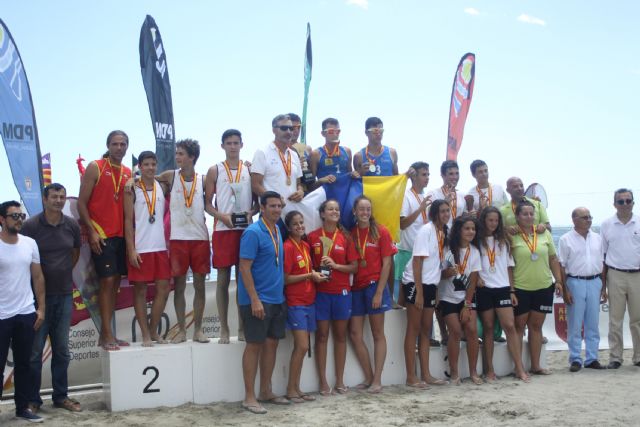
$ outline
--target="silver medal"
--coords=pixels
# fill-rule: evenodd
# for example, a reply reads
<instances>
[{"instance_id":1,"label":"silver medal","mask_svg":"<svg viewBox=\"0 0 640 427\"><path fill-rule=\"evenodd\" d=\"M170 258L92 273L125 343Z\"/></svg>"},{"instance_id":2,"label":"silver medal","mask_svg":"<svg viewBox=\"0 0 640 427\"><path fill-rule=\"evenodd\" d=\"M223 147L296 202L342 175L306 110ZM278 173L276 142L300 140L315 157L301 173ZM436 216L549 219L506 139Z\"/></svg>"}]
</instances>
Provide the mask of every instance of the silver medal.
<instances>
[{"instance_id":1,"label":"silver medal","mask_svg":"<svg viewBox=\"0 0 640 427\"><path fill-rule=\"evenodd\" d=\"M495 273L496 271L496 270L495 266L491 266L489 270L491 273Z\"/></svg>"},{"instance_id":2,"label":"silver medal","mask_svg":"<svg viewBox=\"0 0 640 427\"><path fill-rule=\"evenodd\" d=\"M148 220L150 224L153 224L155 221L155 215L152 215L151 217L150 215Z\"/></svg>"},{"instance_id":3,"label":"silver medal","mask_svg":"<svg viewBox=\"0 0 640 427\"><path fill-rule=\"evenodd\" d=\"M369 172L371 173L375 173L376 171L376 166L374 164L370 164L369 168Z\"/></svg>"},{"instance_id":4,"label":"silver medal","mask_svg":"<svg viewBox=\"0 0 640 427\"><path fill-rule=\"evenodd\" d=\"M533 252L531 255L531 259L532 261L536 261L539 257L537 253Z\"/></svg>"},{"instance_id":5,"label":"silver medal","mask_svg":"<svg viewBox=\"0 0 640 427\"><path fill-rule=\"evenodd\" d=\"M186 207L185 210L185 214L190 217L191 216L193 215L193 211L191 207Z\"/></svg>"}]
</instances>

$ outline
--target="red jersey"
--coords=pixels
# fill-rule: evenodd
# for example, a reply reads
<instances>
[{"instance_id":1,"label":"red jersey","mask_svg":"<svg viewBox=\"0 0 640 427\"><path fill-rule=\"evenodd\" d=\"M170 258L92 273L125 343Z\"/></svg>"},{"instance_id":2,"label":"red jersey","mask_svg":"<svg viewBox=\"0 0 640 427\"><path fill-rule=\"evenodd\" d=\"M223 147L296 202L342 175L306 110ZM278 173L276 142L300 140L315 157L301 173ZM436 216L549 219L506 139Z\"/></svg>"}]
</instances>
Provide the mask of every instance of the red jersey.
<instances>
[{"instance_id":1,"label":"red jersey","mask_svg":"<svg viewBox=\"0 0 640 427\"><path fill-rule=\"evenodd\" d=\"M397 250L387 229L383 225L377 224L379 235L378 241L373 241L372 237L369 233L369 228L360 229L356 226L350 231L359 255L359 267L354 279L353 290L359 290L363 289L373 281L379 281L382 265L382 259L387 256L393 256ZM366 265L362 266L361 252L364 251L364 258Z\"/></svg>"},{"instance_id":2,"label":"red jersey","mask_svg":"<svg viewBox=\"0 0 640 427\"><path fill-rule=\"evenodd\" d=\"M358 254L352 240L347 238L339 229L335 234L324 232L324 235L329 238L334 238L334 242L328 255L338 264L346 265L358 259ZM332 294L340 294L344 291L350 291L350 274L332 270L330 281L317 284L317 291ZM308 235L308 240L312 249L313 267L319 267L322 256L322 245L319 238L323 235L323 229L319 228Z\"/></svg>"},{"instance_id":3,"label":"red jersey","mask_svg":"<svg viewBox=\"0 0 640 427\"><path fill-rule=\"evenodd\" d=\"M289 238L284 242L284 275L298 275L307 274L312 271L310 248L307 242L301 241L299 246ZM315 301L316 290L315 285L311 279L289 284L285 284L284 291L288 306L304 306L313 304Z\"/></svg>"},{"instance_id":4,"label":"red jersey","mask_svg":"<svg viewBox=\"0 0 640 427\"><path fill-rule=\"evenodd\" d=\"M98 179L94 187L90 198L88 202L88 209L93 227L97 231L101 238L120 237L124 237L124 213L123 209L124 189L126 183L131 176L131 170L123 165L117 166L111 165L107 158L103 158L95 161L99 171Z\"/></svg>"}]
</instances>

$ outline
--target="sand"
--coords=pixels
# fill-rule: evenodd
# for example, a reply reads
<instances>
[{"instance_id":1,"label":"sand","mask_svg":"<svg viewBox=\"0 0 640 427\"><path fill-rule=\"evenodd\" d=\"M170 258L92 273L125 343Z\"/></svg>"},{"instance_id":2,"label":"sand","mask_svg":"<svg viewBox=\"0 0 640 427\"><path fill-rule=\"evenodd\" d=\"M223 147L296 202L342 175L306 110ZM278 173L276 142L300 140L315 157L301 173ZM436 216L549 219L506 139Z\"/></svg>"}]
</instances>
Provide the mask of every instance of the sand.
<instances>
[{"instance_id":1,"label":"sand","mask_svg":"<svg viewBox=\"0 0 640 427\"><path fill-rule=\"evenodd\" d=\"M548 352L548 363L555 373L549 376L535 376L529 385L505 376L495 383L476 386L467 380L460 386L434 386L426 390L417 390L404 386L387 386L379 396L353 390L346 394L327 397L318 396L315 402L285 406L265 405L269 412L265 415L250 414L241 408L239 403L223 403L207 405L184 405L179 407L109 413L101 399L101 393L74 395L84 406L83 413L73 413L52 407L48 399L40 412L47 426L213 426L240 425L272 426L276 425L327 426L375 425L380 426L410 426L423 424L456 426L473 424L486 426L531 425L577 425L584 426L639 425L640 407L637 396L640 385L640 368L631 365L631 351L625 351L625 363L616 371L584 369L577 373L569 373L566 351ZM26 425L26 421L17 421L13 416L14 410L13 403L5 401L0 406L0 425ZM601 351L601 360L606 362L608 356Z\"/></svg>"}]
</instances>

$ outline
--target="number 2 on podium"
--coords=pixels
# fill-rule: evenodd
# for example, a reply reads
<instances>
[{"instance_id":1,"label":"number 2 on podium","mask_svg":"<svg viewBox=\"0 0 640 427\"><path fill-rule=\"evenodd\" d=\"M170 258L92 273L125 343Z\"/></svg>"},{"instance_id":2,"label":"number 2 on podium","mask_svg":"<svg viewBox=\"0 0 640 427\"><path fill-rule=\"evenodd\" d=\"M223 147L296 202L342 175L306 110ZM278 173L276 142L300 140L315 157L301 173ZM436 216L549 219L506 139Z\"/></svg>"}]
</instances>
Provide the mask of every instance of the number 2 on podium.
<instances>
[{"instance_id":1,"label":"number 2 on podium","mask_svg":"<svg viewBox=\"0 0 640 427\"><path fill-rule=\"evenodd\" d=\"M143 392L144 393L155 393L160 392L160 388L150 388L155 382L158 379L159 375L159 370L154 366L148 366L143 370L142 375L146 376L148 371L150 371L150 370L154 372L154 376L148 384L144 387Z\"/></svg>"}]
</instances>

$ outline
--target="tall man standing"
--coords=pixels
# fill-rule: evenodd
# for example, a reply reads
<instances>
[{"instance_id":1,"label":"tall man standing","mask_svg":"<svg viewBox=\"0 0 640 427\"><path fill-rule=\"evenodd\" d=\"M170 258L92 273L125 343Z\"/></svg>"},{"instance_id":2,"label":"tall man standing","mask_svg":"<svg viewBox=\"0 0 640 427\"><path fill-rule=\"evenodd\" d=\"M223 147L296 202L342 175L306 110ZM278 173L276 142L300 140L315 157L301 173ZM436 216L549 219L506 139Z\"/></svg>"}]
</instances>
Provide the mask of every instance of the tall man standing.
<instances>
[{"instance_id":1,"label":"tall man standing","mask_svg":"<svg viewBox=\"0 0 640 427\"><path fill-rule=\"evenodd\" d=\"M599 323L600 303L606 301L606 289L603 285L603 258L602 241L601 236L591 230L592 218L588 209L583 207L578 207L572 211L572 220L574 224L574 229L564 234L559 240L558 257L561 265L564 301L567 305L569 360L571 372L578 372L582 367L581 349L582 345L582 332L584 324L585 358L584 368L605 369L598 361L598 350L600 338L598 327Z\"/></svg>"},{"instance_id":2,"label":"tall man standing","mask_svg":"<svg viewBox=\"0 0 640 427\"><path fill-rule=\"evenodd\" d=\"M449 229L451 229L454 219L463 215L467 210L464 194L459 192L456 188L460 177L459 167L456 161L450 160L446 160L441 164L440 171L443 182L442 186L433 190L429 194L433 201L438 200L445 200L449 203L451 210L451 214L448 225Z\"/></svg>"},{"instance_id":3,"label":"tall man standing","mask_svg":"<svg viewBox=\"0 0 640 427\"><path fill-rule=\"evenodd\" d=\"M123 194L125 184L131 176L131 170L121 163L127 150L129 141L126 133L116 129L107 136L107 156L90 163L82 178L78 200L78 210L81 220L86 226L93 259L100 286L98 301L101 321L99 345L108 351L119 350L121 346L128 346L129 343L117 339L113 333L111 324L121 277L127 274L126 255L126 246L124 238L124 225Z\"/></svg>"},{"instance_id":4,"label":"tall man standing","mask_svg":"<svg viewBox=\"0 0 640 427\"><path fill-rule=\"evenodd\" d=\"M333 183L339 176L352 172L351 157L352 157L351 150L347 147L340 146L340 136L341 130L338 120L334 118L328 118L322 121L322 131L321 133L325 140L324 146L313 150L310 160L310 165L311 171L317 179L315 189L325 183Z\"/></svg>"},{"instance_id":5,"label":"tall man standing","mask_svg":"<svg viewBox=\"0 0 640 427\"><path fill-rule=\"evenodd\" d=\"M260 400L278 404L286 404L290 403L287 399L275 396L271 389L271 379L275 363L278 340L284 338L287 314L284 296L284 256L282 239L277 225L282 209L281 195L272 191L266 191L260 197L261 217L259 221L249 226L242 235L240 247L240 280L238 288L238 296L240 307L240 312L244 326L246 343L242 361L245 395L242 407L253 413L266 413L266 409L259 404L254 388L258 366L260 366Z\"/></svg>"},{"instance_id":6,"label":"tall man standing","mask_svg":"<svg viewBox=\"0 0 640 427\"><path fill-rule=\"evenodd\" d=\"M467 194L473 197L473 205L471 211L477 213L478 217L481 210L488 206L493 206L499 208L508 202L507 195L500 185L489 183L489 174L488 167L485 161L481 160L474 160L470 166L471 172L477 183L477 185L471 188Z\"/></svg>"},{"instance_id":7,"label":"tall man standing","mask_svg":"<svg viewBox=\"0 0 640 427\"><path fill-rule=\"evenodd\" d=\"M362 176L389 176L398 175L398 157L396 149L382 145L384 129L382 120L377 117L369 117L365 122L365 134L368 139L368 145L353 156L353 169Z\"/></svg>"},{"instance_id":8,"label":"tall man standing","mask_svg":"<svg viewBox=\"0 0 640 427\"><path fill-rule=\"evenodd\" d=\"M609 299L609 336L610 360L608 368L617 369L621 366L623 359L623 340L622 327L625 311L629 311L629 325L633 346L633 352L632 363L640 368L640 217L633 214L634 198L631 190L623 188L615 191L614 196L614 203L617 213L604 221L601 225L601 233L605 255L605 268L606 283Z\"/></svg>"},{"instance_id":9,"label":"tall man standing","mask_svg":"<svg viewBox=\"0 0 640 427\"><path fill-rule=\"evenodd\" d=\"M193 342L207 343L209 340L202 330L202 326L205 304L205 277L210 271L210 259L209 234L205 219L204 176L195 172L194 168L200 154L200 147L198 141L191 139L184 139L176 142L176 163L179 169L164 171L157 177L158 181L167 185L170 190L170 214L171 218L170 247L171 274L174 278L174 302L179 331L171 342L178 343L186 341L186 304L185 295L187 274L190 267L193 274L194 297L193 304L194 331Z\"/></svg>"},{"instance_id":10,"label":"tall man standing","mask_svg":"<svg viewBox=\"0 0 640 427\"><path fill-rule=\"evenodd\" d=\"M0 398L4 381L4 373L9 347L12 349L14 368L14 398L16 409L16 417L32 422L42 422L42 418L34 413L29 407L30 381L30 357L33 344L34 332L40 328L44 320L46 308L44 282L37 245L35 241L29 237L19 235L26 215L21 212L20 202L8 201L0 204L0 376ZM34 306L34 293L37 300L37 311Z\"/></svg>"},{"instance_id":11,"label":"tall man standing","mask_svg":"<svg viewBox=\"0 0 640 427\"><path fill-rule=\"evenodd\" d=\"M75 219L61 213L66 203L66 188L58 183L54 183L44 187L43 198L44 211L32 217L24 223L20 233L35 240L39 248L40 264L45 278L46 306L45 321L35 336L31 356L31 390L29 401L32 410L37 410L43 403L40 394L43 349L48 337L51 343L51 374L53 390L52 399L54 406L76 412L81 410L80 404L75 400L68 397L68 368L70 360L69 345L69 332L73 305L72 296L73 288L72 271L79 257L81 242L80 228Z\"/></svg>"},{"instance_id":12,"label":"tall man standing","mask_svg":"<svg viewBox=\"0 0 640 427\"><path fill-rule=\"evenodd\" d=\"M515 210L519 201L526 200L533 204L534 208L534 223L537 227L537 232L542 233L547 229L551 232L551 228L545 207L537 200L525 196L525 189L522 180L518 177L512 177L507 180L506 192L511 196L511 202L503 205L500 209L505 228L512 236L518 232Z\"/></svg>"}]
</instances>

